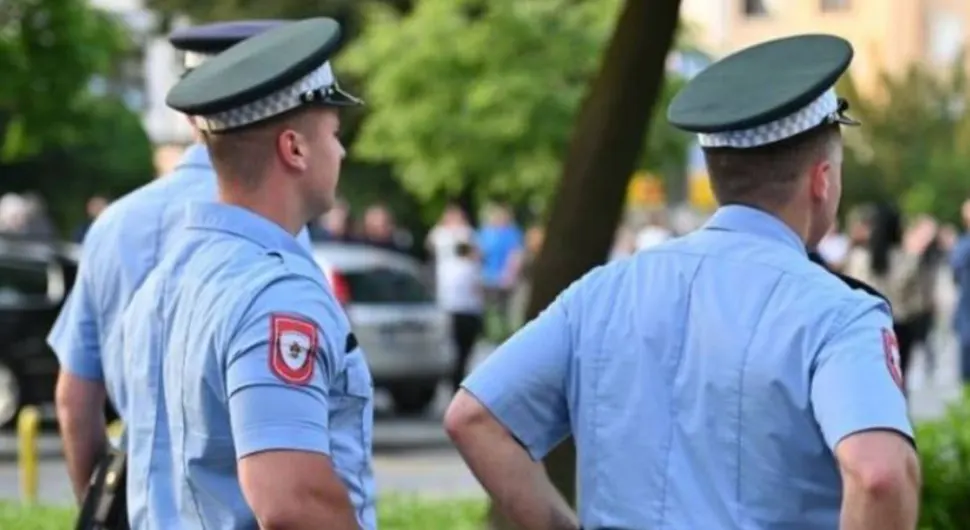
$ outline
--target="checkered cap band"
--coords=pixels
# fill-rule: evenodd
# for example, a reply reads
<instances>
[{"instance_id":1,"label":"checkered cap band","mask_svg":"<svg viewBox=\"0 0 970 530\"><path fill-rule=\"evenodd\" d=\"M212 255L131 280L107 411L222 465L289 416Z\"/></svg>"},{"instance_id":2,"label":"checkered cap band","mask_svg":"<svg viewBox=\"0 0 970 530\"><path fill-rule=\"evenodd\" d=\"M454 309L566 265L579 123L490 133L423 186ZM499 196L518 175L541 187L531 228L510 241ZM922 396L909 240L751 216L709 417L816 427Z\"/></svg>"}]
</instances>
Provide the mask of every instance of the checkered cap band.
<instances>
[{"instance_id":1,"label":"checkered cap band","mask_svg":"<svg viewBox=\"0 0 970 530\"><path fill-rule=\"evenodd\" d=\"M197 117L196 122L201 131L218 132L245 126L285 113L301 105L302 101L302 96L313 91L328 88L336 83L329 61L317 69L292 84L269 95L260 99L230 110L211 115Z\"/></svg>"},{"instance_id":2,"label":"checkered cap band","mask_svg":"<svg viewBox=\"0 0 970 530\"><path fill-rule=\"evenodd\" d=\"M183 61L185 69L190 70L199 66L205 61L213 56L212 54L208 54L188 51L185 52Z\"/></svg>"},{"instance_id":3,"label":"checkered cap band","mask_svg":"<svg viewBox=\"0 0 970 530\"><path fill-rule=\"evenodd\" d=\"M839 108L838 100L834 89L830 89L821 96L805 107L796 112L778 120L752 128L743 130L698 135L699 144L703 147L752 148L777 142L797 135L821 124L827 119L837 117Z\"/></svg>"}]
</instances>

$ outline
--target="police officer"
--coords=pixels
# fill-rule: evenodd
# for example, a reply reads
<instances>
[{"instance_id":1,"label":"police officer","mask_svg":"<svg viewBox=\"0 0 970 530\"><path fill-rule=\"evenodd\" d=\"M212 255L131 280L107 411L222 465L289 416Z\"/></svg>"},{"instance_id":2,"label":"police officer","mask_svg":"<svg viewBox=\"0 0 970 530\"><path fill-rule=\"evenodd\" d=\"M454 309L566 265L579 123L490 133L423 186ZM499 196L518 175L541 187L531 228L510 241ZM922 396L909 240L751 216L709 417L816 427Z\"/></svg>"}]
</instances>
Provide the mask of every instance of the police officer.
<instances>
[{"instance_id":1,"label":"police officer","mask_svg":"<svg viewBox=\"0 0 970 530\"><path fill-rule=\"evenodd\" d=\"M124 315L120 335L128 451L128 505L132 528L202 528L372 529L376 527L371 452L373 403L371 375L339 303L309 252L295 238L302 228L333 206L343 150L339 137L339 108L361 103L338 86L328 60L338 49L341 27L332 19L318 18L291 23L266 31L204 62L168 93L167 105L195 118L216 169L219 201L189 204L185 224L163 258L134 295Z\"/></svg>"},{"instance_id":2,"label":"police officer","mask_svg":"<svg viewBox=\"0 0 970 530\"><path fill-rule=\"evenodd\" d=\"M188 149L173 172L138 189L115 202L96 220L84 240L79 272L74 287L47 340L59 359L61 371L57 385L57 414L62 434L68 470L76 495L81 499L98 458L106 446L104 410L106 393L117 410L125 409L125 397L118 386L123 368L121 357L107 347L116 322L134 291L170 246L172 235L182 222L184 205L191 200L214 198L216 194L215 175L205 147L197 143ZM279 21L234 21L180 29L169 35L172 45L183 52L187 71L201 64L204 60L253 35L279 25ZM309 238L305 231L300 234L302 244L310 246Z\"/></svg>"},{"instance_id":3,"label":"police officer","mask_svg":"<svg viewBox=\"0 0 970 530\"><path fill-rule=\"evenodd\" d=\"M808 259L805 248L814 248L833 221L841 195L842 125L857 124L844 114L847 106L831 88L851 62L852 48L843 38L808 34L764 43L728 56L697 76L678 94L667 112L670 123L699 135L720 208L701 230L594 270L569 287L547 309L489 357L465 382L446 413L445 426L468 464L505 515L525 529L583 528L758 529L914 529L917 515L919 470L904 398L890 311L885 301L847 285ZM578 450L580 505L578 521L552 487L537 462L571 433Z\"/></svg>"}]
</instances>

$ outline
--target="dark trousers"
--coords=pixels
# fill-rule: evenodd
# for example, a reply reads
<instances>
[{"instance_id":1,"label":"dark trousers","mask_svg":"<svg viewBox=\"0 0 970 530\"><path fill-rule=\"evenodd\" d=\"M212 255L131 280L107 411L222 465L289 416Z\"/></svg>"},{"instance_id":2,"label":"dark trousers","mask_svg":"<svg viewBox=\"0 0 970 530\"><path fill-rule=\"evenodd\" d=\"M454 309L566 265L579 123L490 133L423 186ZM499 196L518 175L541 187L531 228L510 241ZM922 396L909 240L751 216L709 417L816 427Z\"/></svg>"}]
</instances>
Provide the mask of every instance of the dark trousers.
<instances>
[{"instance_id":1,"label":"dark trousers","mask_svg":"<svg viewBox=\"0 0 970 530\"><path fill-rule=\"evenodd\" d=\"M452 334L457 353L457 361L452 378L453 389L457 391L460 387L461 382L464 378L474 346L482 331L483 321L481 314L461 313L452 313Z\"/></svg>"},{"instance_id":2,"label":"dark trousers","mask_svg":"<svg viewBox=\"0 0 970 530\"><path fill-rule=\"evenodd\" d=\"M916 344L920 339L920 322L915 319L894 323L894 330L896 337L899 350L900 362L901 369L904 380L908 372L908 369L911 362L913 349Z\"/></svg>"},{"instance_id":3,"label":"dark trousers","mask_svg":"<svg viewBox=\"0 0 970 530\"><path fill-rule=\"evenodd\" d=\"M931 310L922 312L914 317L913 322L913 331L915 335L915 344L922 346L925 354L927 365L927 369L931 372L935 370L936 356L935 345L931 339L932 332L935 324L935 313Z\"/></svg>"}]
</instances>

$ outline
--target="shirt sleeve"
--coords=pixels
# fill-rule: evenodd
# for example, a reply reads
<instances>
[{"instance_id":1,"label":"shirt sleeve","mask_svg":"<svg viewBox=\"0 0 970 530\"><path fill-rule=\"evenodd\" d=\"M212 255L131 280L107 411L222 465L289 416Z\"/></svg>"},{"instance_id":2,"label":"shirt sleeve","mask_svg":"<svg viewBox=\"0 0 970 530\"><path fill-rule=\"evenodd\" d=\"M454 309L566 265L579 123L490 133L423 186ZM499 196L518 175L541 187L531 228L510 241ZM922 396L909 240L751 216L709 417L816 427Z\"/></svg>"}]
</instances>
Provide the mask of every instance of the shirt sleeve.
<instances>
[{"instance_id":1,"label":"shirt sleeve","mask_svg":"<svg viewBox=\"0 0 970 530\"><path fill-rule=\"evenodd\" d=\"M848 311L845 322L823 346L817 356L811 382L811 400L815 416L825 440L832 450L846 437L859 432L878 429L895 431L912 440L913 432L903 391L903 384L898 349L892 325L892 318L885 303L872 300Z\"/></svg>"},{"instance_id":2,"label":"shirt sleeve","mask_svg":"<svg viewBox=\"0 0 970 530\"><path fill-rule=\"evenodd\" d=\"M330 394L331 382L340 369L333 339L346 324L341 324L339 311L325 295L323 286L307 278L291 277L274 284L258 295L246 311L228 345L225 379L232 432L238 459L259 452L274 450L295 450L330 454L329 426Z\"/></svg>"},{"instance_id":3,"label":"shirt sleeve","mask_svg":"<svg viewBox=\"0 0 970 530\"><path fill-rule=\"evenodd\" d=\"M573 360L572 336L567 305L569 290L488 357L462 384L464 389L474 395L527 450L534 460L540 460L570 433L570 428L567 395Z\"/></svg>"},{"instance_id":4,"label":"shirt sleeve","mask_svg":"<svg viewBox=\"0 0 970 530\"><path fill-rule=\"evenodd\" d=\"M98 314L95 303L95 290L91 265L97 257L90 255L89 249L93 246L88 235L89 244L84 247L75 282L47 338L47 342L57 357L62 370L75 376L94 381L103 381L103 374L99 336Z\"/></svg>"}]
</instances>

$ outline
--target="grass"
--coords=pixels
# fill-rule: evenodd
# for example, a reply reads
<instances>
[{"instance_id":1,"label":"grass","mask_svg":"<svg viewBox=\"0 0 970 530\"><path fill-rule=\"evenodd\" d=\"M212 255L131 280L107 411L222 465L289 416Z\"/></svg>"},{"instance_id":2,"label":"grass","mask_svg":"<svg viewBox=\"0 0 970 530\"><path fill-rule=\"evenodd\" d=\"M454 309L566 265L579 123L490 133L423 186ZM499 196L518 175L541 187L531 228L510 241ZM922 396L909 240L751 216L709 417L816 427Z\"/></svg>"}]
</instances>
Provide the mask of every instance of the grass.
<instances>
[{"instance_id":1,"label":"grass","mask_svg":"<svg viewBox=\"0 0 970 530\"><path fill-rule=\"evenodd\" d=\"M481 530L484 525L486 510L485 500L430 500L413 497L395 496L378 501L379 529L387 530ZM57 530L74 528L74 510L69 508L47 507L27 507L14 503L0 503L0 529L23 530Z\"/></svg>"}]
</instances>

